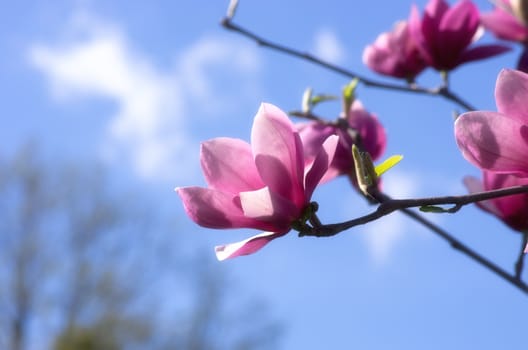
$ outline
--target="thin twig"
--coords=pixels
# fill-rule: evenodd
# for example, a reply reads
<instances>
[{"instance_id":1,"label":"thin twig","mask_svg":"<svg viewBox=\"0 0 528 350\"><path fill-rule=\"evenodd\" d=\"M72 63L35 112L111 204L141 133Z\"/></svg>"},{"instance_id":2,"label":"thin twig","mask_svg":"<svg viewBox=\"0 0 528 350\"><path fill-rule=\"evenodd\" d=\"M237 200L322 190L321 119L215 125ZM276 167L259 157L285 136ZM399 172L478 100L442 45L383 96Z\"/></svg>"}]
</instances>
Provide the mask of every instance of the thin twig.
<instances>
[{"instance_id":1,"label":"thin twig","mask_svg":"<svg viewBox=\"0 0 528 350\"><path fill-rule=\"evenodd\" d=\"M528 294L528 285L521 281L523 253L519 258L516 268L515 276L511 274L475 251L457 239L446 231L432 223L419 214L409 208L411 207L448 204L460 207L470 203L510 195L528 192L528 186L516 186L509 188L461 196L438 197L406 200L401 200L393 199L381 192L377 193L376 198L380 203L377 209L371 213L356 219L341 223L325 225L305 226L303 231L299 232L299 236L308 236L327 237L335 235L352 227L370 222L398 210L428 228L434 233L449 243L451 247L465 255L513 285L526 294ZM525 246L528 236L524 234L523 247Z\"/></svg>"},{"instance_id":2,"label":"thin twig","mask_svg":"<svg viewBox=\"0 0 528 350\"><path fill-rule=\"evenodd\" d=\"M307 53L276 43L270 41L259 36L232 22L232 17L226 17L221 20L221 25L228 30L232 31L248 38L254 41L260 46L268 48L315 64L329 70L352 79L357 79L366 86L404 92L444 97L460 106L466 110L477 110L473 106L452 92L445 86L431 89L418 86L414 84L411 86L385 83L373 80L360 75L354 72L333 64Z\"/></svg>"},{"instance_id":3,"label":"thin twig","mask_svg":"<svg viewBox=\"0 0 528 350\"><path fill-rule=\"evenodd\" d=\"M450 205L453 207L443 211L452 213L457 211L465 205L477 202L507 196L517 194L528 193L528 184L521 186L516 186L489 191L475 193L457 196L451 196L433 197L410 199L392 199L379 192L372 195L380 203L375 211L363 216L344 222L333 224L322 225L318 227L314 227L308 231L299 233L302 236L310 236L327 237L332 236L356 226L365 224L374 221L395 211L416 207L423 207L445 205Z\"/></svg>"},{"instance_id":4,"label":"thin twig","mask_svg":"<svg viewBox=\"0 0 528 350\"><path fill-rule=\"evenodd\" d=\"M528 294L528 285L522 282L520 278L517 275L513 276L503 269L486 258L476 252L455 238L446 231L427 220L421 215L410 209L402 209L402 212L416 221L430 229L430 230L449 243L451 247L477 262L508 282L526 294Z\"/></svg>"},{"instance_id":5,"label":"thin twig","mask_svg":"<svg viewBox=\"0 0 528 350\"><path fill-rule=\"evenodd\" d=\"M355 226L367 223L398 210L420 223L445 240L454 248L496 274L528 295L528 285L522 282L521 277L523 267L524 255L522 251L519 257L515 269L515 275L510 274L486 258L477 253L444 230L409 208L439 205L453 205L444 212L457 212L462 206L472 203L504 196L528 192L528 186L518 186L509 188L461 196L454 196L414 199L406 199L400 200L392 199L383 193L377 193L376 199L381 203L375 211L362 217L338 224L322 225L315 214L308 220L312 226L302 223L303 230L299 232L299 236L314 236L325 237L334 235ZM427 95L440 96L460 106L466 110L477 110L473 106L451 91L446 84L434 89L420 87L415 84L409 85L401 85L385 83L373 80L341 67L330 63L314 56L277 43L272 42L257 35L238 25L233 23L234 11L230 11L228 15L221 21L222 27L255 41L259 45L310 62L351 79L358 79L364 86ZM528 235L524 234L523 248L528 240ZM314 121L320 118L313 116Z\"/></svg>"}]
</instances>

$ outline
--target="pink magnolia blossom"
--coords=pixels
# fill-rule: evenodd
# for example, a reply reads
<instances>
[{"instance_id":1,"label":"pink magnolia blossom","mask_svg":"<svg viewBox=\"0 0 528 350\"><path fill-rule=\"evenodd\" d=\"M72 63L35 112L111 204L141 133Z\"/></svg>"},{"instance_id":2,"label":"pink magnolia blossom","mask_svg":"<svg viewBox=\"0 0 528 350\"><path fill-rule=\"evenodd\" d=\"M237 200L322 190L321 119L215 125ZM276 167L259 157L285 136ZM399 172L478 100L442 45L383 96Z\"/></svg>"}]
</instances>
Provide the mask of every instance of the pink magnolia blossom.
<instances>
[{"instance_id":1,"label":"pink magnolia blossom","mask_svg":"<svg viewBox=\"0 0 528 350\"><path fill-rule=\"evenodd\" d=\"M339 175L353 173L354 165L351 149L353 144L361 144L362 148L368 152L374 160L379 158L385 150L386 144L386 136L384 128L375 115L368 112L359 100L355 100L350 108L350 112L346 120L347 125L330 125L317 122L302 123L296 124L305 148L306 161L310 164L317 155L318 151L325 140L331 135L335 135L339 136L339 142L335 152L335 156L329 168L322 181L325 182Z\"/></svg>"},{"instance_id":2,"label":"pink magnolia blossom","mask_svg":"<svg viewBox=\"0 0 528 350\"><path fill-rule=\"evenodd\" d=\"M409 32L408 22L401 21L396 24L391 32L386 32L379 35L374 43L366 47L363 53L363 63L376 72L385 75L406 79L409 81L413 81L415 77L425 69L427 65L422 56Z\"/></svg>"},{"instance_id":3,"label":"pink magnolia blossom","mask_svg":"<svg viewBox=\"0 0 528 350\"><path fill-rule=\"evenodd\" d=\"M462 114L455 122L455 135L457 143L463 155L467 160L481 169L501 173L511 173L528 178L528 74L518 71L505 69L500 72L496 83L495 96L498 112L486 111L473 111Z\"/></svg>"},{"instance_id":4,"label":"pink magnolia blossom","mask_svg":"<svg viewBox=\"0 0 528 350\"><path fill-rule=\"evenodd\" d=\"M250 254L260 249L270 241L289 232L292 224L301 218L309 204L312 193L326 171L333 157L337 143L337 137L330 137L323 143L310 167L305 168L303 145L300 138L293 125L284 112L271 104L262 104L255 117L251 135L251 145L242 140L229 138L218 138L203 143L201 147L201 164L208 188L196 187L185 187L175 189L182 200L187 215L200 226L219 229L236 228L251 228L266 231L241 242L216 247L216 253L219 260Z\"/></svg>"},{"instance_id":5,"label":"pink magnolia blossom","mask_svg":"<svg viewBox=\"0 0 528 350\"><path fill-rule=\"evenodd\" d=\"M501 185L528 184L528 103L528 74L513 70L503 70L499 75L496 85L495 96L498 112L476 111L464 113L455 121L455 135L457 143L464 157L470 162L485 171L484 187L497 187ZM505 221L510 226L523 228L526 223L524 216L528 215L526 209L526 201L527 195L517 195L486 202L486 209ZM524 250L528 253L528 244Z\"/></svg>"},{"instance_id":6,"label":"pink magnolia blossom","mask_svg":"<svg viewBox=\"0 0 528 350\"><path fill-rule=\"evenodd\" d=\"M481 14L481 22L483 26L497 37L501 39L520 43L523 47L523 50L518 61L517 68L523 71L528 71L528 24L523 7L527 6L525 1L498 0L498 5L490 12Z\"/></svg>"},{"instance_id":7,"label":"pink magnolia blossom","mask_svg":"<svg viewBox=\"0 0 528 350\"><path fill-rule=\"evenodd\" d=\"M528 194L518 194L509 196L501 197L489 200L478 202L477 205L484 210L496 216L513 229L518 231L525 232L528 230ZM464 180L465 185L471 193L493 190L520 185L528 185L528 177L520 177L510 174L504 174L487 171L483 171L483 179L481 180L474 177L466 177Z\"/></svg>"},{"instance_id":8,"label":"pink magnolia blossom","mask_svg":"<svg viewBox=\"0 0 528 350\"><path fill-rule=\"evenodd\" d=\"M520 42L526 42L528 39L528 26L520 16L516 15L510 0L498 0L500 6L496 6L491 12L483 13L481 15L481 22L484 27L489 30L499 38L506 40Z\"/></svg>"},{"instance_id":9,"label":"pink magnolia blossom","mask_svg":"<svg viewBox=\"0 0 528 350\"><path fill-rule=\"evenodd\" d=\"M478 8L469 0L461 0L451 8L445 0L430 0L426 7L422 19L420 17L418 8L413 4L409 20L409 29L419 49L429 66L441 71L449 71L464 63L497 55L510 49L500 45L485 45L468 48L473 42L478 29L480 21Z\"/></svg>"}]
</instances>

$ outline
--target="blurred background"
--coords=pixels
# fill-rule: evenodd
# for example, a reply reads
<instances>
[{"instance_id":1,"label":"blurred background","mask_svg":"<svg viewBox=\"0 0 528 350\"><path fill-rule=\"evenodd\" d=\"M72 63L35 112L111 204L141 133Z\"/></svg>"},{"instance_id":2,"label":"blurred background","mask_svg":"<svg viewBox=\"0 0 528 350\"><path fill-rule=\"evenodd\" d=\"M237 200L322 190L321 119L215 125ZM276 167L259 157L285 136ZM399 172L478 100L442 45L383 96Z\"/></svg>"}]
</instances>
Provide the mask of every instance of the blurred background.
<instances>
[{"instance_id":1,"label":"blurred background","mask_svg":"<svg viewBox=\"0 0 528 350\"><path fill-rule=\"evenodd\" d=\"M221 136L249 139L252 120L261 102L271 102L286 111L300 108L303 91L310 86L317 93L339 94L348 79L311 64L265 49L220 27L229 1L154 1L44 0L0 1L0 250L0 349L8 349L388 349L469 349L522 348L525 343L527 296L449 246L421 226L397 213L328 239L298 238L293 233L271 243L256 254L219 263L214 256L213 246L248 238L251 230L217 231L200 228L186 217L174 187L204 184L199 165L199 141ZM389 140L386 155L404 154L404 160L384 176L384 190L393 197L414 197L463 194L462 176L480 174L461 157L453 138L453 112L461 112L457 106L438 97L405 94L359 86L358 99L385 124ZM360 57L365 46L409 14L411 2L270 1L256 3L242 0L234 21L265 37L313 54L367 76L387 81L364 68ZM494 218L469 205L456 215L427 214L428 218L504 268L512 271L522 238ZM480 109L495 110L493 92L498 71L515 66L520 50L516 47L507 55L458 67L450 77L451 88ZM344 221L373 210L342 178L318 188L313 198L320 204L320 219L326 223ZM340 101L317 107L318 114L334 119L340 113ZM441 77L429 70L417 80L425 86L438 86ZM481 10L490 10L490 2L474 1ZM415 1L421 10L427 1ZM483 42L496 41L485 34Z\"/></svg>"}]
</instances>

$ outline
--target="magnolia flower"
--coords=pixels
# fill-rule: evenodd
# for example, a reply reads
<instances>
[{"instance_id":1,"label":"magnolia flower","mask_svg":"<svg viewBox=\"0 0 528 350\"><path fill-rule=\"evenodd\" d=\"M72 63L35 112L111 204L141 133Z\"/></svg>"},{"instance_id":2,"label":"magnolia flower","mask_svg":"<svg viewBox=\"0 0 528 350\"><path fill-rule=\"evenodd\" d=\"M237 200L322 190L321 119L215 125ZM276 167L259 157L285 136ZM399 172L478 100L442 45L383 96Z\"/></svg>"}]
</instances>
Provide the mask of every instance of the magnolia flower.
<instances>
[{"instance_id":1,"label":"magnolia flower","mask_svg":"<svg viewBox=\"0 0 528 350\"><path fill-rule=\"evenodd\" d=\"M528 20L526 17L527 14L524 8L528 7L528 1L524 0L498 0L497 6L490 12L481 14L481 22L484 27L500 39L521 43L523 47L523 51L518 61L517 68L524 71L528 71Z\"/></svg>"},{"instance_id":2,"label":"magnolia flower","mask_svg":"<svg viewBox=\"0 0 528 350\"><path fill-rule=\"evenodd\" d=\"M512 8L512 1L508 0L498 0L499 6L496 6L493 11L481 14L481 22L484 27L489 30L499 38L506 40L520 42L526 42L528 38L528 29L527 22L522 18L523 16L519 14L516 15L516 11Z\"/></svg>"},{"instance_id":3,"label":"magnolia flower","mask_svg":"<svg viewBox=\"0 0 528 350\"><path fill-rule=\"evenodd\" d=\"M528 229L528 194L519 194L517 195L506 196L480 202L476 203L480 208L496 216L513 229L519 231L526 232ZM489 171L483 171L483 179L482 181L474 177L465 177L464 182L470 193L473 193L492 190L521 185L528 185L528 177L520 177L509 174L494 173Z\"/></svg>"},{"instance_id":4,"label":"magnolia flower","mask_svg":"<svg viewBox=\"0 0 528 350\"><path fill-rule=\"evenodd\" d=\"M406 79L412 82L416 76L424 70L427 66L411 36L410 35L407 21L401 21L396 24L391 32L386 32L379 35L374 43L366 47L363 53L363 63L376 72L385 75Z\"/></svg>"},{"instance_id":5,"label":"magnolia flower","mask_svg":"<svg viewBox=\"0 0 528 350\"><path fill-rule=\"evenodd\" d=\"M423 18L420 17L418 8L413 4L409 20L409 30L425 60L429 65L437 70L444 71L452 70L459 65L467 62L491 57L509 50L509 48L499 45L486 45L469 48L474 39L479 27L479 12L476 6L469 0L461 0L451 8L445 0L430 0L425 9Z\"/></svg>"},{"instance_id":6,"label":"magnolia flower","mask_svg":"<svg viewBox=\"0 0 528 350\"><path fill-rule=\"evenodd\" d=\"M339 142L335 152L335 156L329 168L322 181L325 182L339 175L353 173L354 163L351 150L353 144L361 144L362 148L370 154L373 160L378 159L384 151L386 146L386 137L385 130L375 115L368 112L359 100L355 100L351 106L350 111L347 118L342 117L346 125L324 124L317 122L301 123L297 125L305 150L305 158L308 163L312 162L315 158L323 142L331 135L335 135L339 136Z\"/></svg>"},{"instance_id":7,"label":"magnolia flower","mask_svg":"<svg viewBox=\"0 0 528 350\"><path fill-rule=\"evenodd\" d=\"M208 188L196 187L175 188L181 198L187 215L200 226L219 229L232 228L250 228L268 231L240 242L216 247L216 253L219 260L250 254L260 249L270 241L289 232L292 225L302 218L309 205L312 193L326 171L333 157L337 143L337 136L330 137L323 143L310 167L305 168L304 153L301 140L293 125L284 112L271 104L262 104L255 117L251 135L251 145L241 140L229 138L218 138L203 143L201 147L201 164Z\"/></svg>"},{"instance_id":8,"label":"magnolia flower","mask_svg":"<svg viewBox=\"0 0 528 350\"><path fill-rule=\"evenodd\" d=\"M494 175L485 175L484 186L495 187L511 184L528 184L528 106L526 102L528 98L528 74L519 71L509 70L502 70L496 82L495 96L498 112L478 111L464 113L455 121L455 136L458 145L466 159L487 173L489 171ZM512 227L524 228L527 220L522 217L527 215L526 206L527 195L516 195L487 202L486 207L489 211L494 213ZM524 250L528 253L528 244ZM490 207L489 203L493 203L494 208Z\"/></svg>"},{"instance_id":9,"label":"magnolia flower","mask_svg":"<svg viewBox=\"0 0 528 350\"><path fill-rule=\"evenodd\" d=\"M457 143L463 155L467 160L481 169L501 173L513 173L528 178L528 74L518 71L505 69L500 72L496 83L495 96L498 112L484 111L473 111L462 114L455 122L455 135Z\"/></svg>"}]
</instances>

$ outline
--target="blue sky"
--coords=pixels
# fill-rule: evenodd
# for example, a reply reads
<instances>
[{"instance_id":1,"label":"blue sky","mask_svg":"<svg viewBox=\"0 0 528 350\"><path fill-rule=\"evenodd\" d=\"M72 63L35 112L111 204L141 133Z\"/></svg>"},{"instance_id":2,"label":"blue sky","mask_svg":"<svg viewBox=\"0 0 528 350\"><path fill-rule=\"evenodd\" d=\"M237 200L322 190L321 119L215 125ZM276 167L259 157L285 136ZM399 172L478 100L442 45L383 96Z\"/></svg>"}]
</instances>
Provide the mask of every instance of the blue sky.
<instances>
[{"instance_id":1,"label":"blue sky","mask_svg":"<svg viewBox=\"0 0 528 350\"><path fill-rule=\"evenodd\" d=\"M0 15L0 115L2 119L0 156L9 155L29 139L38 139L48 157L104 160L117 176L151 193L179 222L172 231L194 249L209 249L212 258L214 245L243 239L254 233L248 230L216 231L199 228L188 220L173 189L178 186L203 183L199 167L198 142L221 135L248 139L253 116L263 100L287 110L299 108L303 90L310 85L317 92L338 94L347 79L313 65L260 47L218 26L227 6L227 1L34 1L4 2ZM266 298L274 314L286 324L283 349L476 349L521 348L525 341L526 296L456 251L422 227L397 213L372 224L358 227L330 239L298 238L293 234L277 240L257 254L217 264L238 281L228 292L235 295ZM454 143L452 125L453 104L436 97L409 95L359 86L357 98L385 124L388 136L387 154L404 154L404 160L383 179L387 193L399 197L459 194L466 193L460 181L467 174L478 175L478 171L463 160ZM235 21L268 38L310 52L362 74L375 78L361 63L362 49L396 21L407 17L411 3L399 1L356 2L274 1L260 2L242 1ZM455 215L428 215L434 221L505 268L512 268L521 238L492 217L470 206ZM504 67L514 67L518 53L517 49L501 57L460 67L452 74L451 87L480 109L495 109L493 91L497 74ZM318 188L314 197L320 204L321 219L327 223L353 218L371 210L343 179ZM320 113L332 119L339 113L339 102L322 107ZM435 72L428 72L418 81L434 85L440 81ZM475 1L481 9L490 9L488 1ZM417 1L421 9L426 1Z\"/></svg>"}]
</instances>

